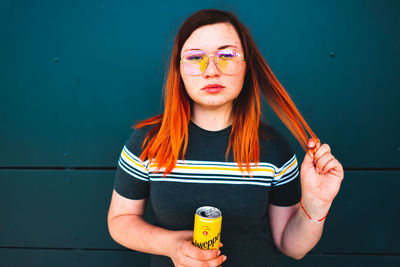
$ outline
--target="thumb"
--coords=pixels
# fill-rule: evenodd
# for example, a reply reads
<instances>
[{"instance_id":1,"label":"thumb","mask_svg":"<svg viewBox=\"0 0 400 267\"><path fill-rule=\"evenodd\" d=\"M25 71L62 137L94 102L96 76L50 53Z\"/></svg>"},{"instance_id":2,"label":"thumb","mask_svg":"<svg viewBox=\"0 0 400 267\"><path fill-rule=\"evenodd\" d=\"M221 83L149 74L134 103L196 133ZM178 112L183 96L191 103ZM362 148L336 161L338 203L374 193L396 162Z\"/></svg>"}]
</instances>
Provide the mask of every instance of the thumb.
<instances>
[{"instance_id":1,"label":"thumb","mask_svg":"<svg viewBox=\"0 0 400 267\"><path fill-rule=\"evenodd\" d=\"M193 230L184 230L183 229L182 234L183 239L188 240L192 240L193 238Z\"/></svg>"}]
</instances>

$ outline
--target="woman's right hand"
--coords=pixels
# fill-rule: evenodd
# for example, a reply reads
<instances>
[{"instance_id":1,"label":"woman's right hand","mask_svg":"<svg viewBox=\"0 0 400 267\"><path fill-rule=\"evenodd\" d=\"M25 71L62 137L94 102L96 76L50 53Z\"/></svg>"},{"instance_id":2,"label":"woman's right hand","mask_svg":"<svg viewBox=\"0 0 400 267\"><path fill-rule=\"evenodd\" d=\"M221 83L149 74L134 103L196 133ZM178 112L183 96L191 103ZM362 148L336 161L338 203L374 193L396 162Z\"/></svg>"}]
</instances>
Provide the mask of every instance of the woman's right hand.
<instances>
[{"instance_id":1,"label":"woman's right hand","mask_svg":"<svg viewBox=\"0 0 400 267\"><path fill-rule=\"evenodd\" d=\"M216 249L210 250L203 250L197 247L192 244L193 236L193 230L185 230L183 231L175 231L174 236L174 241L171 247L170 254L168 255L172 260L175 266L176 267L213 267L220 266L226 259L226 255L219 255L220 251ZM220 241L220 247L223 247L222 243Z\"/></svg>"}]
</instances>

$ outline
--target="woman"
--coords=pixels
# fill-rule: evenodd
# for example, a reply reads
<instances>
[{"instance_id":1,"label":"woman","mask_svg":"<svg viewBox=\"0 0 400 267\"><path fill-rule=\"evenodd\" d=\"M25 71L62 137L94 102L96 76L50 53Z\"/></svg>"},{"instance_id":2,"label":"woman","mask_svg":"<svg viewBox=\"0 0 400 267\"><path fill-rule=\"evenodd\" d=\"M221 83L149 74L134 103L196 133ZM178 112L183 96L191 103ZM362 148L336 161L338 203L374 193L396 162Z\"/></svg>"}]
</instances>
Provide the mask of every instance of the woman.
<instances>
[{"instance_id":1,"label":"woman","mask_svg":"<svg viewBox=\"0 0 400 267\"><path fill-rule=\"evenodd\" d=\"M294 259L300 259L317 244L322 234L324 220L343 180L343 168L331 153L330 147L326 144L321 145L263 59L248 30L233 13L212 9L197 11L185 21L178 32L174 43L168 76L165 86L165 113L139 123L123 148L118 166L108 218L109 231L115 241L130 249L152 254L151 266L226 266L277 266L278 250ZM194 213L197 208L204 205L214 206L220 209L223 215L220 250L202 250L192 245ZM273 109L301 144L306 153L299 174L296 156L284 136L272 126L260 120L260 107L259 90L264 95ZM141 219L147 199L151 201L156 225L152 225ZM308 139L304 126L313 138Z\"/></svg>"}]
</instances>

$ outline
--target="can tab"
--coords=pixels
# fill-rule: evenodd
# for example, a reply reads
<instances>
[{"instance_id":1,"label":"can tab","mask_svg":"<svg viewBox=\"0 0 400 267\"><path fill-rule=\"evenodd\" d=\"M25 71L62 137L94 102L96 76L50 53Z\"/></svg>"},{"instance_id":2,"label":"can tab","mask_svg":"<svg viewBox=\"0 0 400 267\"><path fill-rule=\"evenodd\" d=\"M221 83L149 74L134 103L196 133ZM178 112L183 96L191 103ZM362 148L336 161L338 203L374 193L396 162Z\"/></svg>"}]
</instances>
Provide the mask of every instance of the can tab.
<instances>
[{"instance_id":1,"label":"can tab","mask_svg":"<svg viewBox=\"0 0 400 267\"><path fill-rule=\"evenodd\" d=\"M210 209L205 210L201 212L200 211L201 216L205 217L210 218L218 217L219 215L218 210L214 208L210 208Z\"/></svg>"}]
</instances>

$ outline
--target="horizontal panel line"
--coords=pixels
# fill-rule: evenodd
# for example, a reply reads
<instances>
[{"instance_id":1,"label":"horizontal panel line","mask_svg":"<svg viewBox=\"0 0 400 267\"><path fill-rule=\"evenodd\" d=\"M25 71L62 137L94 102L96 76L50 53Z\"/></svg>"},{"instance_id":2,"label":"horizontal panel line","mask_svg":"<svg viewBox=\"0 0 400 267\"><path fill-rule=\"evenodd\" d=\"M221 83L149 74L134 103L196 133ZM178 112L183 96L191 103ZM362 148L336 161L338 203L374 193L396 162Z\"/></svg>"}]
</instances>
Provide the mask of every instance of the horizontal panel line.
<instances>
[{"instance_id":1,"label":"horizontal panel line","mask_svg":"<svg viewBox=\"0 0 400 267\"><path fill-rule=\"evenodd\" d=\"M135 250L126 249L120 248L122 249L102 248L68 248L46 247L12 247L0 246L0 249L8 249L25 250L29 249L30 250L55 250L78 251L133 251ZM350 252L344 253L346 252L310 252L306 254L308 255L315 256L389 256L400 257L400 253L363 253L355 252L357 253ZM280 251L279 254L283 254ZM140 251L136 251L134 252L138 252Z\"/></svg>"},{"instance_id":2,"label":"horizontal panel line","mask_svg":"<svg viewBox=\"0 0 400 267\"><path fill-rule=\"evenodd\" d=\"M64 247L60 248L56 247L14 247L0 246L0 249L17 249L24 250L28 249L33 250L66 250L71 251L69 250L78 251L131 251L130 249L126 249L120 248L122 249L98 248L68 248Z\"/></svg>"},{"instance_id":3,"label":"horizontal panel line","mask_svg":"<svg viewBox=\"0 0 400 267\"><path fill-rule=\"evenodd\" d=\"M0 166L0 170L112 170L116 171L117 167L106 167L108 166L102 167L84 166L76 167L54 166L48 166L50 167L44 166ZM400 167L347 167L343 169L345 170L343 171L400 171Z\"/></svg>"},{"instance_id":4,"label":"horizontal panel line","mask_svg":"<svg viewBox=\"0 0 400 267\"><path fill-rule=\"evenodd\" d=\"M35 167L37 166L14 166L10 167L2 166L1 165L0 170L116 170L116 167L65 167L59 166L45 167L41 166Z\"/></svg>"},{"instance_id":5,"label":"horizontal panel line","mask_svg":"<svg viewBox=\"0 0 400 267\"><path fill-rule=\"evenodd\" d=\"M343 169L346 171L400 171L400 167L348 167Z\"/></svg>"},{"instance_id":6,"label":"horizontal panel line","mask_svg":"<svg viewBox=\"0 0 400 267\"><path fill-rule=\"evenodd\" d=\"M330 256L400 256L400 253L362 253L356 252L358 253L348 252L311 252L307 254L317 256L321 255Z\"/></svg>"}]
</instances>

